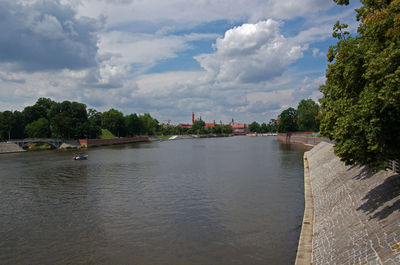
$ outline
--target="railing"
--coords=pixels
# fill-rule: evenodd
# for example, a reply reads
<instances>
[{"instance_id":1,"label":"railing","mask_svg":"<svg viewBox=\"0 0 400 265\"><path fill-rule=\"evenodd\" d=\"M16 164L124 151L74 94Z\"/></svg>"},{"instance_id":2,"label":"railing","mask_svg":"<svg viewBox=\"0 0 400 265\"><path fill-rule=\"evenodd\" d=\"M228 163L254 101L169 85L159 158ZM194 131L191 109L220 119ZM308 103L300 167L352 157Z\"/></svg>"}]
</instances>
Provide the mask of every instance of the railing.
<instances>
[{"instance_id":1,"label":"railing","mask_svg":"<svg viewBox=\"0 0 400 265\"><path fill-rule=\"evenodd\" d=\"M389 160L388 163L388 168L397 173L400 173L400 159L395 159L397 160Z\"/></svg>"}]
</instances>

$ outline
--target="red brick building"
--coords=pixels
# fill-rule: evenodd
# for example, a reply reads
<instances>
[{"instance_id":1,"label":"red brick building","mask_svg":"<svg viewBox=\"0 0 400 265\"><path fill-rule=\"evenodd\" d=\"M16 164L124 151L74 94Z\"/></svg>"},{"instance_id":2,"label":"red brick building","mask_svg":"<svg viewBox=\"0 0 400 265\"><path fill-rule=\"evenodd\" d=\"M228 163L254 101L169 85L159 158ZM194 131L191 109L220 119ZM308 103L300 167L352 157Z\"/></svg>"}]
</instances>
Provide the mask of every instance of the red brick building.
<instances>
[{"instance_id":1,"label":"red brick building","mask_svg":"<svg viewBox=\"0 0 400 265\"><path fill-rule=\"evenodd\" d=\"M231 125L233 132L234 135L247 135L245 134L249 133L249 129L247 124L231 124Z\"/></svg>"}]
</instances>

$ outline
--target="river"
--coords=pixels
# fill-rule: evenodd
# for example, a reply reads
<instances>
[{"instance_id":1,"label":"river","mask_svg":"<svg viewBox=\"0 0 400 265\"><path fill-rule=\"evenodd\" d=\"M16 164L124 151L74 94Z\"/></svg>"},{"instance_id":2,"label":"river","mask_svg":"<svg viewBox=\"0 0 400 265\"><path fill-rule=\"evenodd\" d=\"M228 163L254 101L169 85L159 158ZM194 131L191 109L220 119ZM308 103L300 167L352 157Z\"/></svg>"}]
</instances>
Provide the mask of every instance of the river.
<instances>
[{"instance_id":1,"label":"river","mask_svg":"<svg viewBox=\"0 0 400 265\"><path fill-rule=\"evenodd\" d=\"M303 147L280 143L273 137L240 137L193 139L146 143L140 143L87 149L88 160L72 161L73 151L42 151L0 155L0 264L137 264L141 265L174 264L263 264L280 265L294 264L304 207L303 178Z\"/></svg>"}]
</instances>

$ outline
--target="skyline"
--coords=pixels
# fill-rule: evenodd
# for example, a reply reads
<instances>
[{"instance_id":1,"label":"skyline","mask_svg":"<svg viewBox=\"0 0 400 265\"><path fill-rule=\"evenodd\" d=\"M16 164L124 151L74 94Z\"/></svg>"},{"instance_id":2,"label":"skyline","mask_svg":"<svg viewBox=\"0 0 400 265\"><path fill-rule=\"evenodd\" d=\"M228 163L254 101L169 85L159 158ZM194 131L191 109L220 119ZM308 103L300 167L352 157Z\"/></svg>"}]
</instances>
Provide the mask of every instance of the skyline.
<instances>
[{"instance_id":1,"label":"skyline","mask_svg":"<svg viewBox=\"0 0 400 265\"><path fill-rule=\"evenodd\" d=\"M317 88L324 83L327 64L326 53L330 45L336 42L332 37L332 28L337 20L348 24L352 35L356 34L357 24L354 9L361 5L358 0L345 7L336 6L333 1L320 0L288 1L269 0L265 1L185 1L181 0L165 1L153 0L143 1L125 0L103 1L81 0L61 1L17 1L5 0L0 3L1 28L4 35L0 41L0 110L22 110L25 106L32 105L40 97L48 97L56 101L68 100L81 102L100 111L116 108L125 114L136 113L149 113L163 124L168 119L174 124L190 122L193 111L205 121L220 120L225 123L233 118L238 122L267 122L289 107L296 107L300 99L311 98L316 101L321 95Z\"/></svg>"}]
</instances>

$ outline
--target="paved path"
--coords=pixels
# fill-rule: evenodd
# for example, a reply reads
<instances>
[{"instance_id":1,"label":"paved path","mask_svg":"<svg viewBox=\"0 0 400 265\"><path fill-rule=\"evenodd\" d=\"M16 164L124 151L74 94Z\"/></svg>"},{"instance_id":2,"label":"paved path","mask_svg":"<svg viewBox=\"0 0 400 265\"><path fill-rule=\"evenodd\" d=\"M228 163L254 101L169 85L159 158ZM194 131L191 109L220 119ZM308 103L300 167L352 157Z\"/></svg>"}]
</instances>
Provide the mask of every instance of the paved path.
<instances>
[{"instance_id":1,"label":"paved path","mask_svg":"<svg viewBox=\"0 0 400 265\"><path fill-rule=\"evenodd\" d=\"M307 153L310 171L310 176L314 207L314 220L312 250L312 264L400 264L400 176L392 171L382 171L375 174L366 167L346 166L333 154L333 145L326 143L321 143Z\"/></svg>"}]
</instances>

